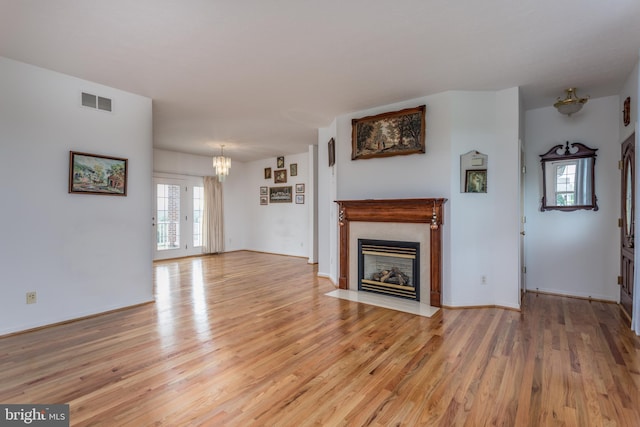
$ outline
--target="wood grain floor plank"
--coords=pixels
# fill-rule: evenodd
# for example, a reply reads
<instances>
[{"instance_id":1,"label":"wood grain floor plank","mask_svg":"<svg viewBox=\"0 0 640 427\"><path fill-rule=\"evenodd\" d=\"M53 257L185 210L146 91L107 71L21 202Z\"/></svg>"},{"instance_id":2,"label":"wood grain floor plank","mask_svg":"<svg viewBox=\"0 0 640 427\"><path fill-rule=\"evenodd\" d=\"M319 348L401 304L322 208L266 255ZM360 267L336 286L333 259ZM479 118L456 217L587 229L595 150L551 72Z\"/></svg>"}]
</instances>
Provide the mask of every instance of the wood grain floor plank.
<instances>
[{"instance_id":1,"label":"wood grain floor plank","mask_svg":"<svg viewBox=\"0 0 640 427\"><path fill-rule=\"evenodd\" d=\"M298 258L248 252L238 252L220 255L156 262L153 267L157 302L0 339L0 403L70 403L72 426L487 426L636 426L640 417L640 339L629 330L616 304L526 293L521 312L492 308L439 311L432 319L324 296L335 288L325 279L317 278L315 267Z\"/></svg>"}]
</instances>

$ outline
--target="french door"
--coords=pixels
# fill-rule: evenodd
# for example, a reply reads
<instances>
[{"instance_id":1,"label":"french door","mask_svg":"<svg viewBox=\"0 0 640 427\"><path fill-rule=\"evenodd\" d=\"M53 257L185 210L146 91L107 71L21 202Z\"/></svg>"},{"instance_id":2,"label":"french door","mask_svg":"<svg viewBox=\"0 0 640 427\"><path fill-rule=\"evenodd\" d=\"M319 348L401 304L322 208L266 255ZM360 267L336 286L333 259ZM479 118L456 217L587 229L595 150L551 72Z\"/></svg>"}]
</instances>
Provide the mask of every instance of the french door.
<instances>
[{"instance_id":1,"label":"french door","mask_svg":"<svg viewBox=\"0 0 640 427\"><path fill-rule=\"evenodd\" d=\"M154 238L154 260L175 258L200 254L202 250L202 228L201 223L203 203L203 189L202 178L192 177L182 177L154 176L154 211L152 215L152 222L155 229Z\"/></svg>"}]
</instances>

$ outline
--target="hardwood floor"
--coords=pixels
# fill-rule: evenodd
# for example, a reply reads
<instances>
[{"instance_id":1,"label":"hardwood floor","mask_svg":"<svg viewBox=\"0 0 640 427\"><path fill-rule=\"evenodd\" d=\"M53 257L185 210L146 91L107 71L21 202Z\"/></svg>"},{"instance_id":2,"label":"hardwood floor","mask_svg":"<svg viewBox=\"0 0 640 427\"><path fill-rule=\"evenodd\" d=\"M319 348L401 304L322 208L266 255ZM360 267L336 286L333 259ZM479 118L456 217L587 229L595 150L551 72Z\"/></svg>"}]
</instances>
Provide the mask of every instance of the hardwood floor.
<instances>
[{"instance_id":1,"label":"hardwood floor","mask_svg":"<svg viewBox=\"0 0 640 427\"><path fill-rule=\"evenodd\" d=\"M328 280L317 278L315 268L302 259L246 252L159 262L154 265L157 291L156 303L0 339L0 403L70 403L72 426L219 426L299 426L312 425L335 426L456 426L638 426L640 422L640 339L627 328L617 305L544 295L526 294L523 312L491 308L440 311L432 319L329 297L323 294L334 289Z\"/></svg>"}]
</instances>

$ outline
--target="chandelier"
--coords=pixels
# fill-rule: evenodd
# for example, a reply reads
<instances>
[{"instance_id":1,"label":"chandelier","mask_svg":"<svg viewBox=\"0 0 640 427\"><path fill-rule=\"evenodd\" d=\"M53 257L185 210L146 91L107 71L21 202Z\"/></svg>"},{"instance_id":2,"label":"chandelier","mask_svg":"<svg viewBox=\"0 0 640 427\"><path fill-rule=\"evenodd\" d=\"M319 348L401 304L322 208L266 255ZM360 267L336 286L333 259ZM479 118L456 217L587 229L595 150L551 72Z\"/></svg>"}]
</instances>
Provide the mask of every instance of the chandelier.
<instances>
[{"instance_id":1,"label":"chandelier","mask_svg":"<svg viewBox=\"0 0 640 427\"><path fill-rule=\"evenodd\" d=\"M579 98L576 94L576 88L569 88L565 90L566 96L564 99L558 98L556 103L554 103L554 107L562 114L566 115L571 116L571 114L579 112L582 108L584 104L589 100L589 95L583 98Z\"/></svg>"},{"instance_id":2,"label":"chandelier","mask_svg":"<svg viewBox=\"0 0 640 427\"><path fill-rule=\"evenodd\" d=\"M224 157L224 145L221 145L221 152L220 156L214 156L212 162L215 169L217 178L219 182L224 182L225 178L229 173L231 165L231 159L228 157Z\"/></svg>"}]
</instances>

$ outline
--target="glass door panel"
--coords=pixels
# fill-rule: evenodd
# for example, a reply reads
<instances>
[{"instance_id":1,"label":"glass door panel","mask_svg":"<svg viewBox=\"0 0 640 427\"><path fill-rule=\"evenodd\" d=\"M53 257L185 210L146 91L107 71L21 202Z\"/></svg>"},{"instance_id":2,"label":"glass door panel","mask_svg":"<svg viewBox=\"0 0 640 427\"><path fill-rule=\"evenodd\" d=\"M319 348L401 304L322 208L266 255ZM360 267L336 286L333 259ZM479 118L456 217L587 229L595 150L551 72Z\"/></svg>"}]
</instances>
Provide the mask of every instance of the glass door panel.
<instances>
[{"instance_id":1,"label":"glass door panel","mask_svg":"<svg viewBox=\"0 0 640 427\"><path fill-rule=\"evenodd\" d=\"M167 259L196 255L202 254L202 222L204 200L203 181L201 177L177 176L167 174L154 175L154 197L153 224L156 229L153 244L155 260Z\"/></svg>"},{"instance_id":2,"label":"glass door panel","mask_svg":"<svg viewBox=\"0 0 640 427\"><path fill-rule=\"evenodd\" d=\"M180 248L180 204L181 188L179 185L167 184L157 184L156 191L156 204L157 208L156 215L157 220L156 239L156 250L160 251Z\"/></svg>"}]
</instances>

